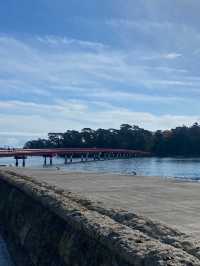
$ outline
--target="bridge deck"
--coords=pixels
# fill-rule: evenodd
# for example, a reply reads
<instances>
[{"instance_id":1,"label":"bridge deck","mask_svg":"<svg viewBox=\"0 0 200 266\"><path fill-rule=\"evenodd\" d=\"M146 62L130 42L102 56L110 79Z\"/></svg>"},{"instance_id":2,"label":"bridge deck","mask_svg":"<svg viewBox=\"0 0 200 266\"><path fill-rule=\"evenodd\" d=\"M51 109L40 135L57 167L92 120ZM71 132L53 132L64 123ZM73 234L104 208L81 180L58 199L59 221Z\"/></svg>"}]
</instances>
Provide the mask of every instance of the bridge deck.
<instances>
[{"instance_id":1,"label":"bridge deck","mask_svg":"<svg viewBox=\"0 0 200 266\"><path fill-rule=\"evenodd\" d=\"M146 156L150 154L147 152L135 150L119 149L96 148L60 148L58 149L20 149L4 150L0 150L0 157L14 157L33 156L52 156L74 154L81 154L94 153L92 154L99 153L108 153L119 154L117 153L126 154L133 154L137 155Z\"/></svg>"}]
</instances>

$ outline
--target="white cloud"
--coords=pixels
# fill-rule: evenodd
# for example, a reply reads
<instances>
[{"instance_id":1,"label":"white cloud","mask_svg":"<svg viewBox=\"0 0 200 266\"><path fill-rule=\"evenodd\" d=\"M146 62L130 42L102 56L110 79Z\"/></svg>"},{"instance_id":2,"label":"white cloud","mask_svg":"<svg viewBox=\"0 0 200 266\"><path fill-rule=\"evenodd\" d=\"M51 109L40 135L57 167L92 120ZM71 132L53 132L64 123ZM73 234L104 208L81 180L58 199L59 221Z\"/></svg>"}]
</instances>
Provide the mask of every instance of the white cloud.
<instances>
[{"instance_id":1,"label":"white cloud","mask_svg":"<svg viewBox=\"0 0 200 266\"><path fill-rule=\"evenodd\" d=\"M161 96L154 94L155 95L149 94L147 94L130 92L118 91L120 90L111 91L104 89L98 89L100 90L90 93L90 96L98 98L103 98L104 100L123 101L124 101L139 102L137 101L142 102L156 103L183 102L187 103L189 102L193 102L194 100L183 97L173 96Z\"/></svg>"},{"instance_id":2,"label":"white cloud","mask_svg":"<svg viewBox=\"0 0 200 266\"><path fill-rule=\"evenodd\" d=\"M121 123L127 123L139 125L142 127L153 130L171 128L183 124L190 125L197 121L200 122L200 117L196 116L190 116L184 115L180 116L176 115L157 115L147 112L137 112L131 111L126 108L122 108L104 103L105 102L82 103L77 101L65 102L60 101L53 105L42 105L29 102L9 102L0 102L0 109L4 109L12 110L11 114L0 114L0 139L8 140L15 139L16 145L21 145L23 140L24 142L30 139L46 136L47 133L52 131L63 132L68 129L80 129L84 127L88 127L97 128L101 127L105 128L109 128L113 127L118 128ZM101 107L94 111L95 106ZM16 139L20 142L17 144Z\"/></svg>"},{"instance_id":3,"label":"white cloud","mask_svg":"<svg viewBox=\"0 0 200 266\"><path fill-rule=\"evenodd\" d=\"M189 103L191 107L198 104L198 98L180 96L178 92L180 88L185 87L197 94L200 84L199 76L191 75L186 68L174 65L175 58L182 57L180 53L173 52L157 53L147 52L143 53L143 50L122 50L112 49L99 43L85 42L78 40L70 40L53 36L39 37L24 41L5 36L0 38L0 135L5 141L7 137L9 142L19 139L20 143L31 136L43 136L50 131L63 131L70 128L80 129L84 127L117 127L122 123L137 124L149 129L168 128L183 124L191 124L199 119L198 115L189 115L186 110L182 110L183 116L178 116L171 112L172 109L165 110L166 115L162 115L155 109L148 108L148 105L159 107L168 106L176 106L180 103ZM160 61L156 64L142 60L157 55ZM133 107L137 104L142 105L145 112L138 111ZM164 65L163 61L168 61ZM2 100L7 98L11 100Z\"/></svg>"},{"instance_id":4,"label":"white cloud","mask_svg":"<svg viewBox=\"0 0 200 266\"><path fill-rule=\"evenodd\" d=\"M169 53L161 55L161 58L170 59L175 59L182 56L180 53Z\"/></svg>"},{"instance_id":5,"label":"white cloud","mask_svg":"<svg viewBox=\"0 0 200 266\"><path fill-rule=\"evenodd\" d=\"M170 52L172 53L156 53L149 56L145 56L144 55L143 60L163 60L161 59L166 60L172 60L176 59L183 56L182 55L182 54L174 52Z\"/></svg>"},{"instance_id":6,"label":"white cloud","mask_svg":"<svg viewBox=\"0 0 200 266\"><path fill-rule=\"evenodd\" d=\"M87 48L95 50L100 50L108 48L108 46L102 43L98 42L92 42L79 40L71 38L61 37L50 35L46 35L48 36L39 36L35 38L41 43L47 45L58 46L63 45L68 47L69 46L74 49L76 47Z\"/></svg>"},{"instance_id":7,"label":"white cloud","mask_svg":"<svg viewBox=\"0 0 200 266\"><path fill-rule=\"evenodd\" d=\"M160 87L150 82L157 79L158 83L168 79L170 80L175 77L183 81L186 70L173 67L160 65L152 66L142 60L142 58L166 58L170 59L181 56L177 53L173 53L142 55L142 51L129 52L103 48L99 51L94 52L89 48L85 50L85 42L77 41L79 45L79 49L75 51L66 45L65 49L59 49L62 39L50 37L58 44L57 48L49 51L48 44L45 37L40 50L35 43L37 43L37 38L30 44L12 38L0 37L0 53L1 57L0 66L0 90L5 88L9 91L18 91L22 94L29 93L39 95L44 95L48 96L51 92L60 91L80 92L84 90L91 90L96 87L96 88L108 86L112 88L111 82L122 83L126 86L141 86L145 87L154 86L155 89ZM102 44L90 43L87 47L96 47ZM77 42L73 39L73 43Z\"/></svg>"}]
</instances>

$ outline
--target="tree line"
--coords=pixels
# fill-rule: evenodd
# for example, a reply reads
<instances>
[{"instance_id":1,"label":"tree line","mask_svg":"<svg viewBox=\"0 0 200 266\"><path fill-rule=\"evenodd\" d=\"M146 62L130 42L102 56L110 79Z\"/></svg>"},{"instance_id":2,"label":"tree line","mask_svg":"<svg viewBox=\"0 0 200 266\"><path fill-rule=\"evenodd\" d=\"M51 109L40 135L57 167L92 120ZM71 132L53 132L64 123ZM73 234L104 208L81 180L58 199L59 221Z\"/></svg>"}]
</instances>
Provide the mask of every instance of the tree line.
<instances>
[{"instance_id":1,"label":"tree line","mask_svg":"<svg viewBox=\"0 0 200 266\"><path fill-rule=\"evenodd\" d=\"M173 129L164 131L158 130L154 132L141 128L135 125L122 124L119 129L102 129L102 128L95 130L88 128L84 128L80 131L74 130L68 130L63 133L49 133L47 139L40 139L28 141L24 146L24 148L32 149L39 148L93 148L95 147L100 148L133 149L146 151L158 156L200 156L200 125L197 122L190 127L184 126L177 127Z\"/></svg>"}]
</instances>

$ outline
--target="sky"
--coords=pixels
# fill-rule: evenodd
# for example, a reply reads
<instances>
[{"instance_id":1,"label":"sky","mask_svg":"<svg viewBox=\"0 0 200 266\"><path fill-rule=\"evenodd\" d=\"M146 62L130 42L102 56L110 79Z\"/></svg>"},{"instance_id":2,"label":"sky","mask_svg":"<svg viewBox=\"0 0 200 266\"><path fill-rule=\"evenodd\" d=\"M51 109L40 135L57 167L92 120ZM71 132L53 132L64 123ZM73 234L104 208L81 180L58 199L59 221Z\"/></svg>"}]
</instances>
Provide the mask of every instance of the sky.
<instances>
[{"instance_id":1,"label":"sky","mask_svg":"<svg viewBox=\"0 0 200 266\"><path fill-rule=\"evenodd\" d=\"M119 128L120 124L127 123L145 128L150 130L165 129L183 125L191 125L195 122L200 122L200 18L199 14L200 6L200 0L94 0L0 0L0 145L21 146L28 140L46 136L48 132L63 132L69 129L75 129L79 130L85 127L98 128Z\"/></svg>"}]
</instances>

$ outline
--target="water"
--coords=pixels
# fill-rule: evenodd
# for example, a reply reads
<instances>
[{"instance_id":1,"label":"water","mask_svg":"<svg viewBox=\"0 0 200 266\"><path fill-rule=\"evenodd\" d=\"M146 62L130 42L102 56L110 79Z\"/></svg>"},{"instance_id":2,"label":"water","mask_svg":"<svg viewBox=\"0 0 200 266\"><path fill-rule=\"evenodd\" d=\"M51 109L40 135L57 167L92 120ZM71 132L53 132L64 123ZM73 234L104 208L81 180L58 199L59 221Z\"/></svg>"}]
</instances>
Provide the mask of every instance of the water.
<instances>
[{"instance_id":1,"label":"water","mask_svg":"<svg viewBox=\"0 0 200 266\"><path fill-rule=\"evenodd\" d=\"M12 262L9 254L5 243L2 237L0 235L0 266L14 266Z\"/></svg>"},{"instance_id":2,"label":"water","mask_svg":"<svg viewBox=\"0 0 200 266\"><path fill-rule=\"evenodd\" d=\"M63 169L68 172L91 172L106 173L129 174L133 174L133 170L139 175L152 176L156 176L178 178L183 180L187 180L196 181L200 180L200 158L162 158L153 157L149 158L138 158L118 160L102 161L91 162L85 163L79 163L64 165L64 159L60 158L53 158L53 167L59 167ZM27 158L26 167L33 168L39 168L43 167L43 158L33 157L28 159ZM14 159L10 158L0 158L0 164L14 165ZM80 161L80 159L76 159L76 161Z\"/></svg>"}]
</instances>

